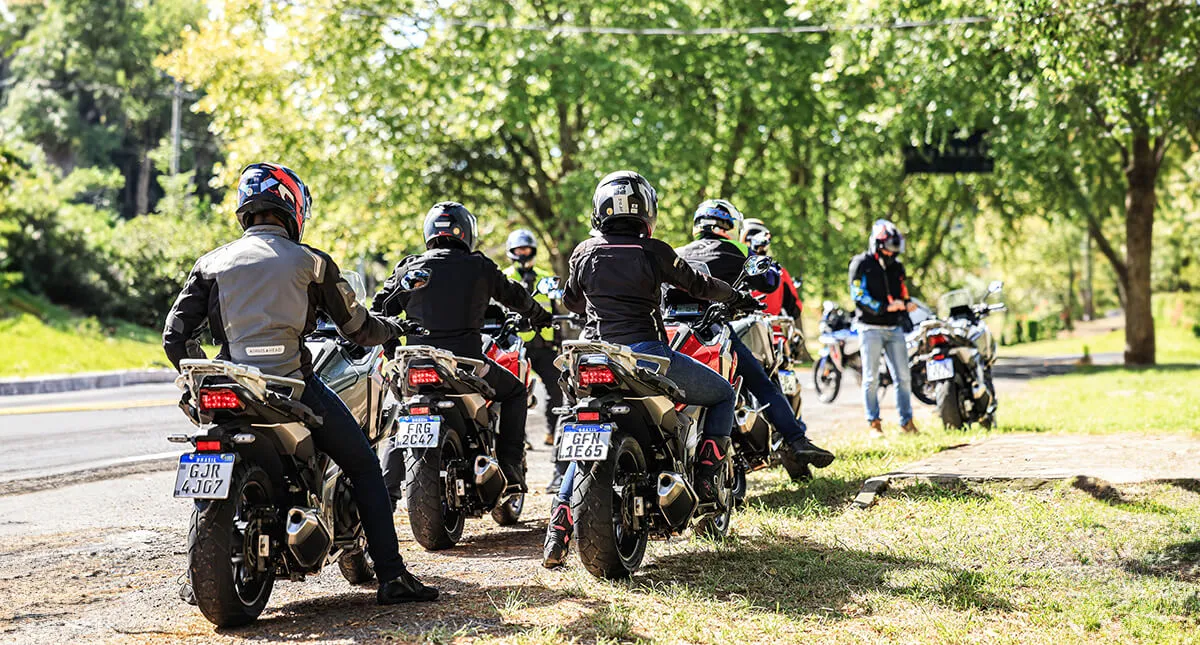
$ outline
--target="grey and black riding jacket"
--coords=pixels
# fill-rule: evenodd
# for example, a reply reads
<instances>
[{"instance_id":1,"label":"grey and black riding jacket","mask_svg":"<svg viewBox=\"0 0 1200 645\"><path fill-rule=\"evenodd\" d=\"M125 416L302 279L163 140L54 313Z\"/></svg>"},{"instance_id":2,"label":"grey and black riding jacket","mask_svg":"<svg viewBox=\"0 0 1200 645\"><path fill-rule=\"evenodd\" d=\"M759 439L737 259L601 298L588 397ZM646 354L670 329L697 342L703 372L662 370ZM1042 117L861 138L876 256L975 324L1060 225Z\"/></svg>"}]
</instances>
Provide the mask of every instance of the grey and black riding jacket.
<instances>
[{"instance_id":1,"label":"grey and black riding jacket","mask_svg":"<svg viewBox=\"0 0 1200 645\"><path fill-rule=\"evenodd\" d=\"M257 367L267 374L304 379L312 375L311 357L302 339L316 328L318 311L325 313L347 339L364 346L378 345L403 333L397 323L372 314L356 300L352 287L344 280L335 262L325 253L291 240L281 226L261 225L248 228L241 238L206 254L197 261L185 285L167 317L163 335L163 346L169 360L178 369L181 360L188 357L187 344L208 324L214 339L221 347L218 358Z\"/></svg>"}]
</instances>

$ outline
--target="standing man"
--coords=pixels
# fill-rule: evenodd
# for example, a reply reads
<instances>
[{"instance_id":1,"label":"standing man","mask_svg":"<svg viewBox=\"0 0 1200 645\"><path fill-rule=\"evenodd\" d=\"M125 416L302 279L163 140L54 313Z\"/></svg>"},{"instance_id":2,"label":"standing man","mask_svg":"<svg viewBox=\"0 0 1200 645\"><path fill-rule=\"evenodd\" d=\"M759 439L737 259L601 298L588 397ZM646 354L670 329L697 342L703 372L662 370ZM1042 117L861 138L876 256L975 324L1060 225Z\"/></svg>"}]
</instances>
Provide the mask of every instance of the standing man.
<instances>
[{"instance_id":1,"label":"standing man","mask_svg":"<svg viewBox=\"0 0 1200 645\"><path fill-rule=\"evenodd\" d=\"M904 318L917 307L910 299L907 287L905 270L898 257L905 249L905 239L892 222L881 219L875 222L871 232L868 251L853 258L849 266L849 278L851 294L856 304L856 327L862 338L863 382L866 416L872 436L883 437L877 386L880 357L885 356L895 380L896 398L902 431L915 434L919 431L912 420L911 381L905 338Z\"/></svg>"}]
</instances>

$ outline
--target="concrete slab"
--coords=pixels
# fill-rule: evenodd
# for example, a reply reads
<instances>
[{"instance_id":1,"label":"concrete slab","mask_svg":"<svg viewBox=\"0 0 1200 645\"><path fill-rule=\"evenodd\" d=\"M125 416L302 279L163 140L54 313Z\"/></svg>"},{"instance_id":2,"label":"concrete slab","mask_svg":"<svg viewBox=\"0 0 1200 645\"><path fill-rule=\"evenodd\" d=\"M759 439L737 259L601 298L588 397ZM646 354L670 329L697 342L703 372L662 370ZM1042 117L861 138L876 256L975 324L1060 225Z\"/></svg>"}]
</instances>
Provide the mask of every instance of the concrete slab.
<instances>
[{"instance_id":1,"label":"concrete slab","mask_svg":"<svg viewBox=\"0 0 1200 645\"><path fill-rule=\"evenodd\" d=\"M1200 480L1200 437L1180 435L1073 435L1013 434L994 437L946 450L892 472L867 480L854 502L859 507L870 506L892 481L907 479L937 483L961 481L1019 481L1026 484L1083 477L1114 484L1122 484L1153 481Z\"/></svg>"}]
</instances>

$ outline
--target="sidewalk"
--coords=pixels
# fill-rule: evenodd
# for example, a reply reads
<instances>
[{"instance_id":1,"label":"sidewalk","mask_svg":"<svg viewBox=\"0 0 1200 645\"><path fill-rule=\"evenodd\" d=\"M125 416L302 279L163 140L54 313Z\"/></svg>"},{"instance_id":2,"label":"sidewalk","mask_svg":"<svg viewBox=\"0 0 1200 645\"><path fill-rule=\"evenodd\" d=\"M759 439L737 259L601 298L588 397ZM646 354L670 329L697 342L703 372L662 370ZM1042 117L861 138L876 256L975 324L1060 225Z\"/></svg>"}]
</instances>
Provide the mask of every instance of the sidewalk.
<instances>
[{"instance_id":1,"label":"sidewalk","mask_svg":"<svg viewBox=\"0 0 1200 645\"><path fill-rule=\"evenodd\" d=\"M178 373L170 369L145 369L143 370L126 370L107 372L97 372L63 375L51 375L23 378L0 378L0 396L9 396L57 393L155 383L171 383Z\"/></svg>"}]
</instances>

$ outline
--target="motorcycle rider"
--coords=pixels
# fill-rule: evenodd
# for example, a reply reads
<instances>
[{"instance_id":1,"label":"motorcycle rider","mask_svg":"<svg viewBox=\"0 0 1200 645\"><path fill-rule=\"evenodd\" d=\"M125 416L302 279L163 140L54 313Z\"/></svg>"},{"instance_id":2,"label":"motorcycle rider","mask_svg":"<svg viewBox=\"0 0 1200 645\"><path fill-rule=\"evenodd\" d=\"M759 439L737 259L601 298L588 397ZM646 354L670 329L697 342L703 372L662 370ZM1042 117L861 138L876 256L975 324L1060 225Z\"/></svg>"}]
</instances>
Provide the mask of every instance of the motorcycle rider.
<instances>
[{"instance_id":1,"label":"motorcycle rider","mask_svg":"<svg viewBox=\"0 0 1200 645\"><path fill-rule=\"evenodd\" d=\"M915 434L919 431L912 420L911 393L911 377L907 354L904 323L908 313L918 308L910 299L906 281L906 272L898 256L905 251L905 239L896 226L888 220L880 219L873 224L867 251L854 257L849 266L850 291L856 305L856 327L861 336L864 399L867 419L872 436L883 436L878 400L877 381L881 353L885 356L896 384L896 399L902 431Z\"/></svg>"},{"instance_id":2,"label":"motorcycle rider","mask_svg":"<svg viewBox=\"0 0 1200 645\"><path fill-rule=\"evenodd\" d=\"M712 369L669 348L660 310L661 284L668 283L700 299L726 302L740 309L759 307L751 295L735 291L730 284L695 271L664 242L652 237L657 218L657 193L647 180L633 171L617 171L602 178L594 192L592 217L593 237L579 244L572 254L563 303L571 311L586 315L584 338L629 346L633 351L669 358L671 363L665 375L681 387L689 404L708 406L708 416L697 452L696 489L703 502L717 500L717 478L731 448L730 434L734 423L735 393L728 381ZM566 558L574 524L569 504L572 482L578 464L571 463L555 502L545 541L543 565L549 569L561 565Z\"/></svg>"},{"instance_id":3,"label":"motorcycle rider","mask_svg":"<svg viewBox=\"0 0 1200 645\"><path fill-rule=\"evenodd\" d=\"M318 313L325 313L347 339L364 346L376 345L406 333L398 322L372 315L355 299L353 290L328 254L300 243L313 204L308 189L292 170L275 163L253 163L244 168L239 179L237 217L245 232L242 237L199 258L167 317L162 340L167 357L178 370L181 359L189 358L189 345L207 322L221 350L217 358L254 366L271 375L304 379L305 387L300 400L324 420L320 426L309 428L316 447L340 466L351 482L351 490L367 539L367 547L380 581L376 599L383 604L437 599L438 591L419 582L407 569L401 555L378 460L354 417L342 400L313 373L312 359L302 339L315 329ZM190 582L180 594L191 599Z\"/></svg>"},{"instance_id":4,"label":"motorcycle rider","mask_svg":"<svg viewBox=\"0 0 1200 645\"><path fill-rule=\"evenodd\" d=\"M476 218L462 204L447 201L435 204L425 217L423 228L427 251L421 254L408 256L401 260L373 301L372 310L388 316L403 312L427 330L420 343L449 351L459 356L485 361L487 367L481 377L495 390L495 402L500 406L497 456L505 479L514 491L526 492L523 463L525 446L527 392L523 383L513 374L485 356L480 332L489 302L494 300L525 317L535 329L551 325L552 316L532 299L522 284L509 280L492 260L474 250L477 239ZM399 287L406 273L414 269L426 270L430 277L424 287L409 293ZM403 449L392 447L386 458L389 463L402 458ZM399 498L399 491L393 489L392 498Z\"/></svg>"},{"instance_id":5,"label":"motorcycle rider","mask_svg":"<svg viewBox=\"0 0 1200 645\"><path fill-rule=\"evenodd\" d=\"M521 332L520 336L525 342L526 355L534 372L539 376L547 393L545 417L548 430L544 440L545 445L553 445L558 416L553 413L552 408L562 405L563 392L559 383L559 371L554 365L558 346L555 327L551 326L536 332ZM553 308L549 297L536 291L538 281L544 278L553 277L553 273L535 265L538 248L537 240L530 230L518 229L511 232L506 241L506 255L512 264L504 270L505 277L524 285L534 299L548 308Z\"/></svg>"},{"instance_id":6,"label":"motorcycle rider","mask_svg":"<svg viewBox=\"0 0 1200 645\"><path fill-rule=\"evenodd\" d=\"M780 286L770 293L754 292L755 297L760 297L766 306L764 313L771 315L780 315L785 313L798 321L801 319L802 303L793 280L786 268L780 265ZM762 220L753 218L746 218L744 224L741 241L753 254L770 256L771 233Z\"/></svg>"},{"instance_id":7,"label":"motorcycle rider","mask_svg":"<svg viewBox=\"0 0 1200 645\"><path fill-rule=\"evenodd\" d=\"M779 387L771 381L763 366L735 332L731 337L731 346L738 358L736 373L759 401L767 406L765 413L768 420L782 435L798 460L784 459L792 479L803 480L811 478L807 464L822 468L829 466L836 459L832 453L814 444L806 435L806 425L795 414ZM702 202L693 215L693 233L695 241L676 250L680 257L691 263L704 263L714 277L729 282L735 281L741 273L750 252L739 240L744 217L730 202L722 199Z\"/></svg>"}]
</instances>

